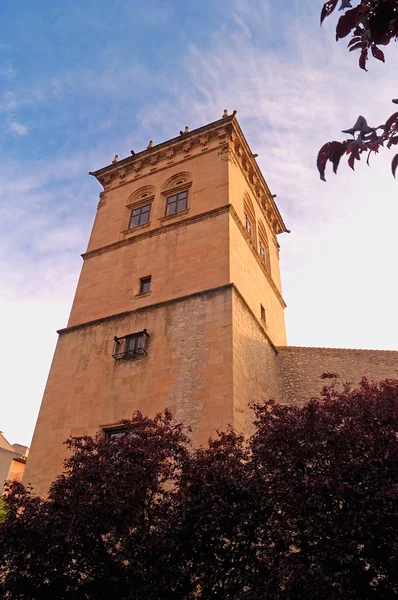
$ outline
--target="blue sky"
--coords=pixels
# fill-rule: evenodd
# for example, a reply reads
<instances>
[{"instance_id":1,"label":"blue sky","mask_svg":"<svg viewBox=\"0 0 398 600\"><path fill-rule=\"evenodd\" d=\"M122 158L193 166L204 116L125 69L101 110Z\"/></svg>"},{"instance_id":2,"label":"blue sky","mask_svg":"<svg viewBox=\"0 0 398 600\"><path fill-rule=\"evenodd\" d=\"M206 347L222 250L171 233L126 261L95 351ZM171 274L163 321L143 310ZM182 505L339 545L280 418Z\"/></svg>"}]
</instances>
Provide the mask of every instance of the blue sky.
<instances>
[{"instance_id":1,"label":"blue sky","mask_svg":"<svg viewBox=\"0 0 398 600\"><path fill-rule=\"evenodd\" d=\"M398 349L396 262L397 184L389 174L390 153L374 158L371 170L361 163L354 174L344 164L337 178L329 173L327 184L320 182L314 165L317 151L326 140L340 138L339 131L352 125L360 113L377 126L394 110L390 99L397 96L396 82L397 56L395 47L388 49L386 65L372 61L369 74L359 71L356 56L334 41L333 18L320 29L318 16L323 0L225 0L113 1L96 0L52 2L45 0L11 2L0 0L0 284L0 308L2 383L2 429L10 442L29 443L56 341L55 330L66 324L100 189L88 172L108 164L116 153L123 157L146 147L149 139L160 142L175 135L185 124L193 128L220 117L224 108L237 109L239 120L273 193L291 233L280 236L282 271L289 345Z\"/></svg>"}]
</instances>

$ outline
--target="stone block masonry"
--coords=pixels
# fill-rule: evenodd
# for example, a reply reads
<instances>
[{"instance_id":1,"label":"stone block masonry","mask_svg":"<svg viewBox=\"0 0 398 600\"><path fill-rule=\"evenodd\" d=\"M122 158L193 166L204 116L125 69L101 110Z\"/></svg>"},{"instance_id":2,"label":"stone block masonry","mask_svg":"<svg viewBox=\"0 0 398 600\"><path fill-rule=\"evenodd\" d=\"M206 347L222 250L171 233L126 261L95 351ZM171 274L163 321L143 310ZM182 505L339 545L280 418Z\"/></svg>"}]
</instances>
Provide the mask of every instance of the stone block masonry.
<instances>
[{"instance_id":1,"label":"stone block masonry","mask_svg":"<svg viewBox=\"0 0 398 600\"><path fill-rule=\"evenodd\" d=\"M136 409L151 417L167 408L181 421L192 427L194 442L204 445L216 429L225 429L232 421L232 371L230 367L232 352L232 289L230 285L207 291L61 330L32 443L35 460L28 462L24 478L25 483L32 483L36 493L45 494L51 481L62 471L62 462L65 457L64 441L70 436L95 435L101 428L118 424L122 419L131 418ZM133 360L116 360L112 357L114 346L114 336L122 337L146 329L150 336L146 356Z\"/></svg>"},{"instance_id":2,"label":"stone block masonry","mask_svg":"<svg viewBox=\"0 0 398 600\"><path fill-rule=\"evenodd\" d=\"M286 346L277 348L278 356L277 360L281 390L282 402L290 404L301 404L312 397L317 396L328 381L320 378L323 373L334 373L338 375L337 381L343 383L348 382L355 387L364 375L371 380L381 380L387 378L398 378L398 351L387 351L348 349L298 347Z\"/></svg>"}]
</instances>

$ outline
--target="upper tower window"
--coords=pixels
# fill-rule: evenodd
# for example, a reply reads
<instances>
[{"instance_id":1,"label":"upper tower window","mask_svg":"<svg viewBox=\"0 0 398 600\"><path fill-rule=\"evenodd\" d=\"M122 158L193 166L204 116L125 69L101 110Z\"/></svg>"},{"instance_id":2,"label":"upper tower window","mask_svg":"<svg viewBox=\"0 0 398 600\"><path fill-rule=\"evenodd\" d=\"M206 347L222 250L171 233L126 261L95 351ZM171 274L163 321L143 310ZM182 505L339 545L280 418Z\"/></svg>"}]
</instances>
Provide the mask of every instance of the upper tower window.
<instances>
[{"instance_id":1,"label":"upper tower window","mask_svg":"<svg viewBox=\"0 0 398 600\"><path fill-rule=\"evenodd\" d=\"M245 211L244 215L245 219L245 227L251 237L252 233L252 222L248 214Z\"/></svg>"},{"instance_id":2,"label":"upper tower window","mask_svg":"<svg viewBox=\"0 0 398 600\"><path fill-rule=\"evenodd\" d=\"M132 228L148 223L150 218L151 202L142 206L133 209L131 212L129 228Z\"/></svg>"},{"instance_id":3,"label":"upper tower window","mask_svg":"<svg viewBox=\"0 0 398 600\"><path fill-rule=\"evenodd\" d=\"M248 195L245 193L244 200L244 224L246 229L254 243L256 243L256 222L255 211L252 203Z\"/></svg>"},{"instance_id":4,"label":"upper tower window","mask_svg":"<svg viewBox=\"0 0 398 600\"><path fill-rule=\"evenodd\" d=\"M169 215L177 213L187 209L188 195L188 191L186 190L184 191L167 197L166 206L166 215Z\"/></svg>"},{"instance_id":5,"label":"upper tower window","mask_svg":"<svg viewBox=\"0 0 398 600\"><path fill-rule=\"evenodd\" d=\"M259 252L260 256L268 271L270 270L270 257L268 239L266 231L263 224L260 220L258 223L259 245Z\"/></svg>"},{"instance_id":6,"label":"upper tower window","mask_svg":"<svg viewBox=\"0 0 398 600\"><path fill-rule=\"evenodd\" d=\"M154 186L144 186L135 191L127 200L125 213L122 224L122 231L127 233L132 229L149 224L150 220L152 205L155 198L155 190Z\"/></svg>"},{"instance_id":7,"label":"upper tower window","mask_svg":"<svg viewBox=\"0 0 398 600\"><path fill-rule=\"evenodd\" d=\"M165 208L165 216L171 216L186 210L188 209L188 193L192 183L192 176L188 173L184 172L173 176L163 185L162 191L162 195L166 197Z\"/></svg>"}]
</instances>

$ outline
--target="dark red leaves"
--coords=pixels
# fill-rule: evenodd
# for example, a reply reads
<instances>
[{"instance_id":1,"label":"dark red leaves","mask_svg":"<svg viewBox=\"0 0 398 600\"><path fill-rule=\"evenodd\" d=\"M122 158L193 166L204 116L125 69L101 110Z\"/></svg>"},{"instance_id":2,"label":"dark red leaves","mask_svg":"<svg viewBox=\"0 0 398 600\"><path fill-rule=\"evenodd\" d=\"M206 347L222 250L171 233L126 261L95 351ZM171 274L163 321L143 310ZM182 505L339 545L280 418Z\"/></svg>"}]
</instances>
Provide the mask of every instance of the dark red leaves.
<instances>
[{"instance_id":1,"label":"dark red leaves","mask_svg":"<svg viewBox=\"0 0 398 600\"><path fill-rule=\"evenodd\" d=\"M354 36L350 41L347 46L349 48L354 44L355 44L361 41L361 36Z\"/></svg>"},{"instance_id":2,"label":"dark red leaves","mask_svg":"<svg viewBox=\"0 0 398 600\"><path fill-rule=\"evenodd\" d=\"M351 2L347 0L341 0L340 9L346 12L338 20L336 28L336 40L341 39L351 34L352 38L348 45L350 50L361 49L361 55L359 61L360 68L366 71L366 66L369 50L371 50L373 57L383 62L385 61L384 54L377 46L386 45L398 36L398 0L356 0L357 5L353 8ZM322 7L321 22L335 10L337 2L328 2Z\"/></svg>"},{"instance_id":3,"label":"dark red leaves","mask_svg":"<svg viewBox=\"0 0 398 600\"><path fill-rule=\"evenodd\" d=\"M352 170L355 170L354 166L355 160L360 160L360 150L356 145L355 147L351 147L349 150L349 156L348 163Z\"/></svg>"},{"instance_id":4,"label":"dark red leaves","mask_svg":"<svg viewBox=\"0 0 398 600\"><path fill-rule=\"evenodd\" d=\"M387 144L387 148L389 148L393 145L397 145L398 143L398 136L393 136L395 137L390 138Z\"/></svg>"},{"instance_id":5,"label":"dark red leaves","mask_svg":"<svg viewBox=\"0 0 398 600\"><path fill-rule=\"evenodd\" d=\"M321 148L318 154L317 161L317 167L322 181L326 181L325 176L325 170L328 159L332 163L333 167L333 172L336 173L341 158L346 151L348 146L348 142L343 142L333 141L326 144Z\"/></svg>"},{"instance_id":6,"label":"dark red leaves","mask_svg":"<svg viewBox=\"0 0 398 600\"><path fill-rule=\"evenodd\" d=\"M321 12L321 17L320 19L321 25L324 20L327 17L334 11L337 5L338 1L339 0L328 0L324 5Z\"/></svg>"},{"instance_id":7,"label":"dark red leaves","mask_svg":"<svg viewBox=\"0 0 398 600\"><path fill-rule=\"evenodd\" d=\"M395 179L396 174L396 170L398 166L398 154L396 154L393 159L391 165L392 173Z\"/></svg>"},{"instance_id":8,"label":"dark red leaves","mask_svg":"<svg viewBox=\"0 0 398 600\"><path fill-rule=\"evenodd\" d=\"M361 52L359 60L359 64L360 68L366 71L367 71L366 67L366 63L368 58L368 51L367 49L363 49Z\"/></svg>"},{"instance_id":9,"label":"dark red leaves","mask_svg":"<svg viewBox=\"0 0 398 600\"><path fill-rule=\"evenodd\" d=\"M393 127L395 125L398 123L398 112L397 112L392 115L389 118L386 122L384 126L384 132L387 134Z\"/></svg>"},{"instance_id":10,"label":"dark red leaves","mask_svg":"<svg viewBox=\"0 0 398 600\"><path fill-rule=\"evenodd\" d=\"M380 49L375 46L372 46L371 49L372 55L377 59L383 62L385 62L385 59L384 54Z\"/></svg>"},{"instance_id":11,"label":"dark red leaves","mask_svg":"<svg viewBox=\"0 0 398 600\"><path fill-rule=\"evenodd\" d=\"M356 42L356 43L350 46L349 50L350 52L359 49L361 49L363 46L362 42Z\"/></svg>"},{"instance_id":12,"label":"dark red leaves","mask_svg":"<svg viewBox=\"0 0 398 600\"><path fill-rule=\"evenodd\" d=\"M353 29L358 25L359 20L358 7L352 9L347 11L343 16L341 16L337 24L336 31L336 40L346 37L351 31Z\"/></svg>"},{"instance_id":13,"label":"dark red leaves","mask_svg":"<svg viewBox=\"0 0 398 600\"><path fill-rule=\"evenodd\" d=\"M0 598L12 600L83 599L107 600L123 598L134 600L289 600L293 599L368 600L396 598L396 525L398 518L396 471L398 456L398 381L388 380L376 384L363 380L358 389L339 388L335 373L325 373L322 378L332 378L332 386L324 388L320 400L312 400L301 407L268 401L254 406L255 433L246 440L231 430L220 434L204 448L192 449L180 426L172 421L170 412L150 419L136 413L132 421L125 421L127 432L114 440L86 437L70 439L71 456L66 463L66 472L54 482L47 500L34 497L22 484L14 483L6 493L9 511L0 528Z\"/></svg>"},{"instance_id":14,"label":"dark red leaves","mask_svg":"<svg viewBox=\"0 0 398 600\"><path fill-rule=\"evenodd\" d=\"M347 45L348 51L360 50L359 61L359 67L366 71L370 51L373 58L385 63L385 53L377 46L386 45L398 38L398 0L355 0L356 6L352 7L354 0L341 0L339 10L345 11L338 21L336 28L336 39L338 40L351 34L351 38ZM398 144L398 113L394 113L382 127L369 127L363 128L355 126L349 130L343 130L344 133L352 134L354 139L343 142L330 142L324 145L318 153L317 164L321 179L325 182L325 170L328 159L332 162L334 172L336 172L344 149L348 149L348 164L353 169L362 152L367 152L367 165L372 152L378 153L379 149L386 144L388 148ZM321 15L321 22L334 11L338 3L337 0L324 3ZM394 177L397 169L397 155L392 161L392 170ZM392 101L398 104L398 99Z\"/></svg>"}]
</instances>

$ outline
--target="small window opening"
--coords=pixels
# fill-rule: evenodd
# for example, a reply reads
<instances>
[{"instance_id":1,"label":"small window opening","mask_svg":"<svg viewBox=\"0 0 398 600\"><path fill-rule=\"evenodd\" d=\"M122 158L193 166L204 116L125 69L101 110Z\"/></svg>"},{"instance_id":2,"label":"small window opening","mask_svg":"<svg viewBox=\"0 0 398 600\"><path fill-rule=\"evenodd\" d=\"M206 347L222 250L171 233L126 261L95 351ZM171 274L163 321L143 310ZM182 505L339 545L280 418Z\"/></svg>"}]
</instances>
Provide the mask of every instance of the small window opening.
<instances>
[{"instance_id":1,"label":"small window opening","mask_svg":"<svg viewBox=\"0 0 398 600\"><path fill-rule=\"evenodd\" d=\"M261 320L265 325L266 323L266 313L265 309L262 304L260 304L261 310Z\"/></svg>"},{"instance_id":2,"label":"small window opening","mask_svg":"<svg viewBox=\"0 0 398 600\"><path fill-rule=\"evenodd\" d=\"M139 293L141 294L145 294L150 292L151 286L151 276L146 276L148 277L141 278L140 281L140 289Z\"/></svg>"}]
</instances>

